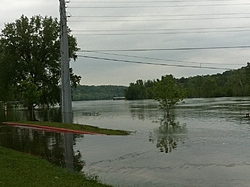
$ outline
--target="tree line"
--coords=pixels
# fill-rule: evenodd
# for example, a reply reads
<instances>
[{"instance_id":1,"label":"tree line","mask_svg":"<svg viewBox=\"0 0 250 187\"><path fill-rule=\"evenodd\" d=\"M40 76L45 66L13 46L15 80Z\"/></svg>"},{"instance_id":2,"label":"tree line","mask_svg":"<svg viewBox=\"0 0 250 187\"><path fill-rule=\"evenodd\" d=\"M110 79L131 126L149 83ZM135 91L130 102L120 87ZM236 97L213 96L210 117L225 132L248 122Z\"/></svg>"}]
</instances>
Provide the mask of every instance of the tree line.
<instances>
[{"instance_id":1,"label":"tree line","mask_svg":"<svg viewBox=\"0 0 250 187\"><path fill-rule=\"evenodd\" d=\"M178 79L173 77L173 79L178 87L183 89L186 98L198 98L221 97L250 96L250 62L246 66L236 70L231 70L216 74L213 75L195 76L187 78L182 77ZM128 88L125 91L125 96L127 100L148 99L154 99L156 94L155 89L154 90L156 84L162 80L148 80L144 81L142 80L138 80L134 83L130 83Z\"/></svg>"},{"instance_id":2,"label":"tree line","mask_svg":"<svg viewBox=\"0 0 250 187\"><path fill-rule=\"evenodd\" d=\"M72 97L73 101L93 100L109 100L114 98L112 97L124 97L124 91L126 87L124 86L120 86L106 85L96 86L78 85L76 88L72 89Z\"/></svg>"}]
</instances>

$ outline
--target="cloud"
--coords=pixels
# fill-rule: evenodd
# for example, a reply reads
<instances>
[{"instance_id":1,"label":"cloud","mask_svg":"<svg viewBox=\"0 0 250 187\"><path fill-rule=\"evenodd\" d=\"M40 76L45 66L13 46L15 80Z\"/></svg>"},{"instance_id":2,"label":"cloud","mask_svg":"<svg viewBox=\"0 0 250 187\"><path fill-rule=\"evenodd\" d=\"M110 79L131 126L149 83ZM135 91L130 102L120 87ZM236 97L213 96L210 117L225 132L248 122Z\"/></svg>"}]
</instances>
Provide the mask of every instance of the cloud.
<instances>
[{"instance_id":1,"label":"cloud","mask_svg":"<svg viewBox=\"0 0 250 187\"><path fill-rule=\"evenodd\" d=\"M33 1L25 0L10 0L12 1L6 0L1 0L0 15L0 27L3 28L5 23L9 23L13 22L18 19L23 15L30 17L36 15L49 16L58 17L59 15L59 4L57 1L43 0L44 1L38 0L31 0Z\"/></svg>"},{"instance_id":2,"label":"cloud","mask_svg":"<svg viewBox=\"0 0 250 187\"><path fill-rule=\"evenodd\" d=\"M223 46L241 46L249 44L249 34L250 30L249 17L249 6L248 1L244 0L235 1L185 1L153 2L136 3L129 1L130 3L120 3L121 1L90 1L71 0L67 8L68 15L71 15L68 24L77 38L79 47L84 50L113 49L135 49L142 48L146 49L159 48L200 47ZM81 84L117 84L126 85L139 79L156 79L166 74L172 74L176 77L186 77L198 75L204 75L224 72L220 69L216 70L197 68L184 68L168 66L168 67L126 63L118 62L78 58L77 61L71 64L75 72L83 77ZM111 53L127 55L127 57L89 53L79 53L79 55L89 55L108 58L112 58L136 61L143 61L153 63L164 63L172 65L180 64L185 65L208 66L223 68L223 67L236 69L242 67L249 59L249 54L248 49L222 49L218 50L205 50L171 51L125 52L109 51ZM47 0L35 0L31 1L25 0L14 0L10 1L4 0L0 9L0 27L3 28L3 23L12 22L23 14L30 17L37 14L51 16L59 18L59 2ZM128 56L133 56L167 59L167 61L160 61L151 59L140 59ZM100 7L98 8L85 8L87 7Z\"/></svg>"}]
</instances>

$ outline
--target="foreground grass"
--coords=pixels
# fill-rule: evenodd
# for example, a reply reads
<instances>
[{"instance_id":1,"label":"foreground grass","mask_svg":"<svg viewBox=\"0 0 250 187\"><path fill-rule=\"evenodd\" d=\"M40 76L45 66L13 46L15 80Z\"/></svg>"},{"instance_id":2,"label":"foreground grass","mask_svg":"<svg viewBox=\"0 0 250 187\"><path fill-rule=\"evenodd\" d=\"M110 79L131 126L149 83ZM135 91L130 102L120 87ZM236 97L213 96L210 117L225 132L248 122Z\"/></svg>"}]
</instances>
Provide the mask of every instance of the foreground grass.
<instances>
[{"instance_id":1,"label":"foreground grass","mask_svg":"<svg viewBox=\"0 0 250 187\"><path fill-rule=\"evenodd\" d=\"M0 147L0 186L13 187L19 187L23 186L28 187L42 187L46 186L53 187L112 187L108 185L101 184L94 180L89 180L85 178L82 174L78 173L73 173L69 172L62 168L53 165L47 161L42 159L19 152L14 151L6 148Z\"/></svg>"},{"instance_id":2,"label":"foreground grass","mask_svg":"<svg viewBox=\"0 0 250 187\"><path fill-rule=\"evenodd\" d=\"M25 124L29 124L45 126L61 128L69 129L74 130L84 131L97 133L101 134L112 135L129 135L130 133L131 132L120 130L106 129L93 126L88 125L72 124L67 124L55 122L48 122L30 121L23 121L21 122L14 122L16 123Z\"/></svg>"}]
</instances>

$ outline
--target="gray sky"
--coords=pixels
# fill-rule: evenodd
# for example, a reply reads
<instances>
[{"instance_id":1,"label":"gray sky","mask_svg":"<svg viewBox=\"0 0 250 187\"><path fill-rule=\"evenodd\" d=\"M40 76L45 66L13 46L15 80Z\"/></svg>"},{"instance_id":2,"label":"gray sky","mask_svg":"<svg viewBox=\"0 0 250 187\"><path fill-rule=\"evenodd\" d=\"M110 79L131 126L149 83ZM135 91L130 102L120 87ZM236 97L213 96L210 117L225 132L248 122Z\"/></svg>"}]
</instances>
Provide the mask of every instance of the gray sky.
<instances>
[{"instance_id":1,"label":"gray sky","mask_svg":"<svg viewBox=\"0 0 250 187\"><path fill-rule=\"evenodd\" d=\"M250 46L249 42L250 26L250 15L249 11L250 5L249 1L245 0L178 0L174 1L168 0L72 0L67 5L67 10L69 17L68 26L73 30L72 34L77 38L78 46L82 50L78 53L79 57L76 62L70 62L75 73L82 76L81 84L88 85L126 85L139 79L147 80L160 78L162 75L171 74L176 78L221 73L228 69L237 69L246 65L250 58L249 48L234 48L241 46ZM0 15L0 28L4 28L4 23L14 22L15 20L20 18L22 14L29 17L35 15L50 16L59 18L59 1L45 0L1 0ZM145 63L161 64L163 65L150 65ZM233 47L216 49L218 47Z\"/></svg>"}]
</instances>

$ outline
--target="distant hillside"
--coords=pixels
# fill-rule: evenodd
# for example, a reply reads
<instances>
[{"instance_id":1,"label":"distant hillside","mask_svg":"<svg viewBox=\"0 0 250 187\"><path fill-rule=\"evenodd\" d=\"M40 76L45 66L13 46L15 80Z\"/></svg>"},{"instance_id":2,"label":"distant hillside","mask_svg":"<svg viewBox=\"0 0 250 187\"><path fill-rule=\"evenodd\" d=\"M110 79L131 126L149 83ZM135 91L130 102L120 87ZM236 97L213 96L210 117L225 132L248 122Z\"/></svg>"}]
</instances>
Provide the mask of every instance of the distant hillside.
<instances>
[{"instance_id":1,"label":"distant hillside","mask_svg":"<svg viewBox=\"0 0 250 187\"><path fill-rule=\"evenodd\" d=\"M186 78L183 77L179 79L175 79L177 84L182 87L185 91L187 98L198 98L221 97L231 97L250 96L250 63L247 63L247 66L236 70L232 70L226 71L220 74L197 76ZM142 80L138 80L134 83L130 83L129 87L125 91L125 96L127 100L146 99L152 99L154 95L154 91L153 88L156 80L148 80L146 81Z\"/></svg>"},{"instance_id":2,"label":"distant hillside","mask_svg":"<svg viewBox=\"0 0 250 187\"><path fill-rule=\"evenodd\" d=\"M236 70L232 70L226 71L221 74L208 75L204 76L198 76L186 78L182 78L177 80L186 90L187 97L191 98L196 97L208 98L211 97L232 97L249 96L250 94L250 65L248 62L247 66Z\"/></svg>"},{"instance_id":3,"label":"distant hillside","mask_svg":"<svg viewBox=\"0 0 250 187\"><path fill-rule=\"evenodd\" d=\"M109 100L114 98L112 97L124 97L124 90L128 87L122 86L105 85L101 86L93 86L79 85L81 86L77 86L77 88L72 90L72 93L73 101L92 100Z\"/></svg>"}]
</instances>

